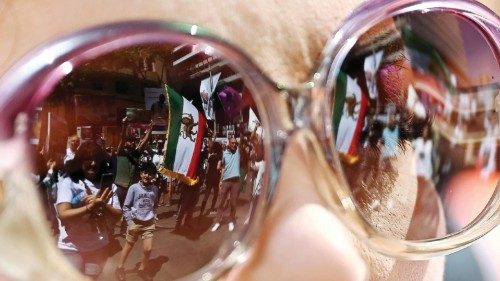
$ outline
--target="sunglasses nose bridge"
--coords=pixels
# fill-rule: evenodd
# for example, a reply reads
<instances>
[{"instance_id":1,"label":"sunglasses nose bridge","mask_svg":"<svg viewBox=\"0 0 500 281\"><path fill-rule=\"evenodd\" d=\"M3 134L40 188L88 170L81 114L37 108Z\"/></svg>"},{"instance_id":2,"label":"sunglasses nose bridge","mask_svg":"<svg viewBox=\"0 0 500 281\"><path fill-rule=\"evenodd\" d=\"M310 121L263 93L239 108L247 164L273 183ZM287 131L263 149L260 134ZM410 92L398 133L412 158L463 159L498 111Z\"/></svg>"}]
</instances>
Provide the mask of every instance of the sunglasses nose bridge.
<instances>
[{"instance_id":1,"label":"sunglasses nose bridge","mask_svg":"<svg viewBox=\"0 0 500 281\"><path fill-rule=\"evenodd\" d=\"M298 87L288 88L283 90L283 94L287 96L288 104L289 109L292 122L295 130L297 129L310 128L311 124L312 103L311 86L309 82Z\"/></svg>"}]
</instances>

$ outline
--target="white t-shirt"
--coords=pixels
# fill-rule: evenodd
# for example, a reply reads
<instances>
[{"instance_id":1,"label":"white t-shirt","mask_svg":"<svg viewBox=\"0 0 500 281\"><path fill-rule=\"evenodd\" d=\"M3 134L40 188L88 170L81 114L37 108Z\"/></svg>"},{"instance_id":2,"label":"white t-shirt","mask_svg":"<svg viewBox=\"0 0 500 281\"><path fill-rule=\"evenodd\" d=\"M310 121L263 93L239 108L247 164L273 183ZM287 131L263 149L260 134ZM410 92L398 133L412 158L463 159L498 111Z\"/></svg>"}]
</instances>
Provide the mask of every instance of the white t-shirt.
<instances>
[{"instance_id":1,"label":"white t-shirt","mask_svg":"<svg viewBox=\"0 0 500 281\"><path fill-rule=\"evenodd\" d=\"M58 247L64 250L77 251L81 252L92 251L101 248L109 243L107 229L106 227L96 225L95 220L91 219L90 214L85 214L77 220L67 223L63 225L58 217L59 230ZM77 183L73 182L68 176L58 183L58 188L56 206L61 203L69 203L75 208L83 206L82 199L87 195L86 186L92 194L96 194L99 190L97 186L88 180L80 181ZM107 203L117 209L121 209L116 192L117 187L113 184L112 186L113 194Z\"/></svg>"},{"instance_id":2,"label":"white t-shirt","mask_svg":"<svg viewBox=\"0 0 500 281\"><path fill-rule=\"evenodd\" d=\"M158 169L163 162L163 158L164 159L163 155L158 154L154 154L152 158L152 162Z\"/></svg>"},{"instance_id":3,"label":"white t-shirt","mask_svg":"<svg viewBox=\"0 0 500 281\"><path fill-rule=\"evenodd\" d=\"M75 155L75 153L68 147L66 150L66 156L65 154L63 161L65 165L66 163L67 162L71 160L74 159Z\"/></svg>"}]
</instances>

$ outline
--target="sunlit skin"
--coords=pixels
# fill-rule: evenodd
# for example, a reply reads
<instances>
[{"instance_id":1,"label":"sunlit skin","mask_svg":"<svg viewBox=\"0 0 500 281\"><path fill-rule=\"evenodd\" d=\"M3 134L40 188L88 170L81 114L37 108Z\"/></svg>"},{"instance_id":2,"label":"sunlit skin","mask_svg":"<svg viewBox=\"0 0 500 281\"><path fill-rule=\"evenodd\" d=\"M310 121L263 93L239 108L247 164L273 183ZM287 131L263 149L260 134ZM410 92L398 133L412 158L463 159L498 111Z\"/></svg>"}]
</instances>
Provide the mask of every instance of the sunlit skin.
<instances>
[{"instance_id":1,"label":"sunlit skin","mask_svg":"<svg viewBox=\"0 0 500 281\"><path fill-rule=\"evenodd\" d=\"M75 151L77 150L79 145L80 145L80 140L77 136L74 136L70 137L70 138L68 142L69 143L69 147L73 152L77 152Z\"/></svg>"},{"instance_id":2,"label":"sunlit skin","mask_svg":"<svg viewBox=\"0 0 500 281\"><path fill-rule=\"evenodd\" d=\"M147 186L153 183L154 175L154 173L150 171L141 171L140 174L140 179L141 183L145 186Z\"/></svg>"},{"instance_id":3,"label":"sunlit skin","mask_svg":"<svg viewBox=\"0 0 500 281\"><path fill-rule=\"evenodd\" d=\"M85 178L90 180L92 181L96 179L97 173L97 165L96 161L84 161L82 165L82 168L84 172L85 176Z\"/></svg>"},{"instance_id":4,"label":"sunlit skin","mask_svg":"<svg viewBox=\"0 0 500 281\"><path fill-rule=\"evenodd\" d=\"M232 152L234 153L236 151L237 147L237 140L235 138L231 138L229 141L228 149Z\"/></svg>"}]
</instances>

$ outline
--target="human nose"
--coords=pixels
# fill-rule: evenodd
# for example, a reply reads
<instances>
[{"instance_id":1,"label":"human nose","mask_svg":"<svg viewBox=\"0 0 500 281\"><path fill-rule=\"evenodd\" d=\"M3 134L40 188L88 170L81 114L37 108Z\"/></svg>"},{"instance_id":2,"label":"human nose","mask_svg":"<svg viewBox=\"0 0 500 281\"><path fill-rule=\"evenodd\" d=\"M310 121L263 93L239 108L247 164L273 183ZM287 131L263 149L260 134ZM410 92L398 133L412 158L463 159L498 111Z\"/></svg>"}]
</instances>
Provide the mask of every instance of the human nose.
<instances>
[{"instance_id":1,"label":"human nose","mask_svg":"<svg viewBox=\"0 0 500 281\"><path fill-rule=\"evenodd\" d=\"M283 155L282 167L273 204L263 226L264 230L244 263L236 267L228 276L228 280L264 280L268 279L283 280L364 280L366 273L366 267L354 246L348 231L336 216L326 208L323 198L318 191L314 174L328 171L316 170L322 168L317 165L314 155L310 153L308 136L306 129L295 131L288 140L288 144ZM286 256L288 266L284 269L281 265ZM295 270L286 270L293 267Z\"/></svg>"}]
</instances>

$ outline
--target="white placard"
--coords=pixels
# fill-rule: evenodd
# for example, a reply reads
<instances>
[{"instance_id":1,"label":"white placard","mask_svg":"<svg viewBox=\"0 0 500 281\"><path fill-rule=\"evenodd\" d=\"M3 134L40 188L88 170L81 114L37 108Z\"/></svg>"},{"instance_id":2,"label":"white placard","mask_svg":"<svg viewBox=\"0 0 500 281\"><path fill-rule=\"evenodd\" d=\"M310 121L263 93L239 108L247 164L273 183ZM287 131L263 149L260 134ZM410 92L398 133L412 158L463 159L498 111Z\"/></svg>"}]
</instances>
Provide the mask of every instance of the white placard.
<instances>
[{"instance_id":1,"label":"white placard","mask_svg":"<svg viewBox=\"0 0 500 281\"><path fill-rule=\"evenodd\" d=\"M202 103L203 109L204 110L206 119L211 120L215 118L213 110L213 102L211 98L212 95L215 90L216 86L221 75L221 73L220 72L207 78L202 80L200 84L200 95Z\"/></svg>"}]
</instances>

